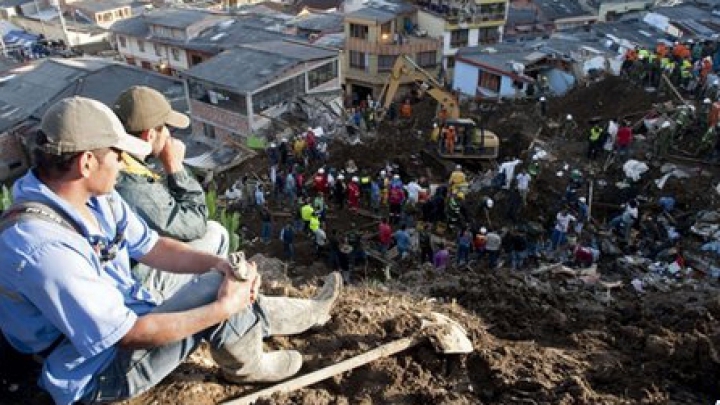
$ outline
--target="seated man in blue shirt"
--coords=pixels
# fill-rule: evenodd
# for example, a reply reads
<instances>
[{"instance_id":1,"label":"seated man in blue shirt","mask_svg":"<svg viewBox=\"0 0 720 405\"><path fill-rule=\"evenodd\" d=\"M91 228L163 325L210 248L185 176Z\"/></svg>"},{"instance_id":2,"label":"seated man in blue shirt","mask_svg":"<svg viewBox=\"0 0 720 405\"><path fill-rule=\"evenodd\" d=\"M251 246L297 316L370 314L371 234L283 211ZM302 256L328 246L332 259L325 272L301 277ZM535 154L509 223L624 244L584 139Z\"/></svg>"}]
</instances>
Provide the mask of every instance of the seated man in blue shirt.
<instances>
[{"instance_id":1,"label":"seated man in blue shirt","mask_svg":"<svg viewBox=\"0 0 720 405\"><path fill-rule=\"evenodd\" d=\"M34 167L14 184L15 205L35 201L47 215L18 217L7 215L0 220L0 261L6 271L0 271L0 327L7 341L21 353L41 353L44 358L39 384L59 404L103 402L126 399L148 390L170 373L204 340L209 342L213 356L227 379L237 382L269 382L287 378L301 369L302 357L296 350L263 351L262 339L266 336L296 334L328 321L330 311L341 289L339 273L332 273L316 297L306 300L258 295L259 282L255 264L247 263L247 271L240 276L225 257L199 251L168 237L162 237L148 227L113 190L122 162L122 154L147 155L151 146L127 134L113 111L99 102L81 97L66 98L49 108L43 118L34 154ZM196 274L184 283L161 283L154 287L170 289L154 295L137 281L130 272L130 258L164 271L169 280L176 275Z\"/></svg>"}]
</instances>

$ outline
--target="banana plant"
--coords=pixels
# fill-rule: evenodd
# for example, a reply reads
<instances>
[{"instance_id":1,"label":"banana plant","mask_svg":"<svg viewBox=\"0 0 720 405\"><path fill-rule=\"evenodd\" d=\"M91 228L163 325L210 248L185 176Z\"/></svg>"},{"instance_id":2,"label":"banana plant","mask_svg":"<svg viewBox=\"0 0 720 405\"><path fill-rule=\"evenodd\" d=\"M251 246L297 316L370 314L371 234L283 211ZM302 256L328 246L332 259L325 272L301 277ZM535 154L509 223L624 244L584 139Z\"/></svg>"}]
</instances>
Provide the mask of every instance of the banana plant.
<instances>
[{"instance_id":1,"label":"banana plant","mask_svg":"<svg viewBox=\"0 0 720 405\"><path fill-rule=\"evenodd\" d=\"M6 185L3 185L1 190L0 193L0 211L4 211L8 209L12 204L13 200L11 191L10 190Z\"/></svg>"},{"instance_id":2,"label":"banana plant","mask_svg":"<svg viewBox=\"0 0 720 405\"><path fill-rule=\"evenodd\" d=\"M239 249L241 244L241 240L238 232L240 225L240 214L237 212L230 212L226 209L222 209L220 213L220 222L223 226L228 232L230 238L229 245L229 252L234 252Z\"/></svg>"},{"instance_id":3,"label":"banana plant","mask_svg":"<svg viewBox=\"0 0 720 405\"><path fill-rule=\"evenodd\" d=\"M206 194L206 204L208 211L208 219L215 220L217 219L218 210L217 193L216 189L210 189Z\"/></svg>"}]
</instances>

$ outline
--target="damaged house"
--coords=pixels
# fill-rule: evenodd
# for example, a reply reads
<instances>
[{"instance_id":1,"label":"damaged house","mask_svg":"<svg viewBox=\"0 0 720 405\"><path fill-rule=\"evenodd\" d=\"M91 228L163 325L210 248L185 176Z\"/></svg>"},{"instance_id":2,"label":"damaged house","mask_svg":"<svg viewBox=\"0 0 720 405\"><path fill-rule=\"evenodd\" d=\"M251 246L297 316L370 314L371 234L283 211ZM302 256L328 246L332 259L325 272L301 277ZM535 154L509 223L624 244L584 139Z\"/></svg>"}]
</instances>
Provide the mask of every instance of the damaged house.
<instances>
[{"instance_id":1,"label":"damaged house","mask_svg":"<svg viewBox=\"0 0 720 405\"><path fill-rule=\"evenodd\" d=\"M215 57L184 72L190 90L191 106L193 122L193 132L207 137L244 145L252 135L256 135L266 129L275 118L287 111L296 100L323 99L323 105L341 105L340 66L338 52L304 43L282 40L253 45L244 45L224 51ZM319 126L325 123L313 122Z\"/></svg>"},{"instance_id":2,"label":"damaged house","mask_svg":"<svg viewBox=\"0 0 720 405\"><path fill-rule=\"evenodd\" d=\"M151 87L165 94L177 111L188 111L187 98L183 84L177 79L102 59L80 58L76 59L47 59L32 69L7 78L0 83L0 181L9 180L27 170L29 163L25 145L29 145L43 115L48 107L63 98L77 95L92 98L111 106L122 91L134 85L143 85Z\"/></svg>"},{"instance_id":3,"label":"damaged house","mask_svg":"<svg viewBox=\"0 0 720 405\"><path fill-rule=\"evenodd\" d=\"M606 49L598 39L583 41L577 38L549 38L551 39L521 44L498 44L488 47L471 47L460 49L457 54L453 88L468 96L490 99L531 97L540 93L554 95L563 95L580 81L588 80L605 70L618 75L620 66L616 58L616 53Z\"/></svg>"}]
</instances>

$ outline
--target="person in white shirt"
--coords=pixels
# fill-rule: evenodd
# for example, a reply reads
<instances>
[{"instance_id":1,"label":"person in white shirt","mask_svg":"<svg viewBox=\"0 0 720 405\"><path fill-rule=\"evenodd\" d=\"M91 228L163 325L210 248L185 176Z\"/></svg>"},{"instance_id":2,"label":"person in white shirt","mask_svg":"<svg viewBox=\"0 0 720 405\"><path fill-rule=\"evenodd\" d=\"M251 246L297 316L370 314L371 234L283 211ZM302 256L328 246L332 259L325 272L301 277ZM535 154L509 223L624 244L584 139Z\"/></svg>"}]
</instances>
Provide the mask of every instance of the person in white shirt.
<instances>
[{"instance_id":1,"label":"person in white shirt","mask_svg":"<svg viewBox=\"0 0 720 405\"><path fill-rule=\"evenodd\" d=\"M567 208L563 208L556 216L556 224L553 230L551 237L551 250L556 252L558 248L564 245L567 241L566 237L569 227L570 223L578 220L571 214L569 212Z\"/></svg>"},{"instance_id":2,"label":"person in white shirt","mask_svg":"<svg viewBox=\"0 0 720 405\"><path fill-rule=\"evenodd\" d=\"M639 205L636 199L631 199L628 203L624 205L624 212L612 219L609 224L612 228L622 232L623 237L626 242L629 240L630 230L635 223L639 216Z\"/></svg>"},{"instance_id":3,"label":"person in white shirt","mask_svg":"<svg viewBox=\"0 0 720 405\"><path fill-rule=\"evenodd\" d=\"M419 199L419 193L421 189L417 181L413 178L405 187L408 194L408 203L414 206L418 203Z\"/></svg>"},{"instance_id":4,"label":"person in white shirt","mask_svg":"<svg viewBox=\"0 0 720 405\"><path fill-rule=\"evenodd\" d=\"M522 198L524 205L527 205L527 196L529 192L529 188L531 177L524 168L516 177L517 183L517 189Z\"/></svg>"}]
</instances>

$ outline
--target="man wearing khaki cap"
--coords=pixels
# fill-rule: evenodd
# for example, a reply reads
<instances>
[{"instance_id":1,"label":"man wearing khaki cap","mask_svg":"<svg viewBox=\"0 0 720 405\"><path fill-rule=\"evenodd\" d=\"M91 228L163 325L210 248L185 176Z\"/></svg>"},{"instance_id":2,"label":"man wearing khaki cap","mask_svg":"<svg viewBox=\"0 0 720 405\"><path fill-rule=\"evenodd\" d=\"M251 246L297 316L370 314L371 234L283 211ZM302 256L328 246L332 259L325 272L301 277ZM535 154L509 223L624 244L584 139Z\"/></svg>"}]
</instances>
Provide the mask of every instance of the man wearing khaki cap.
<instances>
[{"instance_id":1,"label":"man wearing khaki cap","mask_svg":"<svg viewBox=\"0 0 720 405\"><path fill-rule=\"evenodd\" d=\"M226 378L241 382L268 382L284 379L298 372L303 358L296 350L263 351L262 337L297 334L325 322L342 286L338 273L331 274L315 299L294 299L259 295L256 264L244 262L242 275L235 272L228 258L202 251L153 231L113 189L123 163L122 154L143 156L151 152L151 145L127 133L111 109L96 100L75 97L64 99L49 108L43 117L33 157L33 168L13 185L14 204L0 218L0 316L0 335L18 352L37 355L44 363L37 382L58 404L105 403L137 396L162 380L205 340ZM168 283L156 286L158 295L144 286L131 274L131 259L168 273ZM172 276L194 275L192 281L173 282Z\"/></svg>"},{"instance_id":2,"label":"man wearing khaki cap","mask_svg":"<svg viewBox=\"0 0 720 405\"><path fill-rule=\"evenodd\" d=\"M209 221L205 194L200 184L184 167L185 145L179 140L171 136L168 127L187 128L191 122L185 114L174 111L165 96L151 88L143 86L133 86L122 93L115 102L114 109L127 131L152 145L151 155L147 161L135 156L124 155L125 166L120 174L116 188L130 206L158 233L190 243L196 248L222 255L227 254L229 239L226 229L215 221ZM136 275L145 281L158 275L146 266L138 265L135 270Z\"/></svg>"}]
</instances>

